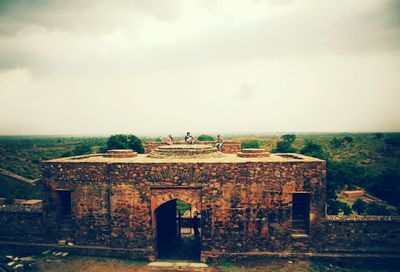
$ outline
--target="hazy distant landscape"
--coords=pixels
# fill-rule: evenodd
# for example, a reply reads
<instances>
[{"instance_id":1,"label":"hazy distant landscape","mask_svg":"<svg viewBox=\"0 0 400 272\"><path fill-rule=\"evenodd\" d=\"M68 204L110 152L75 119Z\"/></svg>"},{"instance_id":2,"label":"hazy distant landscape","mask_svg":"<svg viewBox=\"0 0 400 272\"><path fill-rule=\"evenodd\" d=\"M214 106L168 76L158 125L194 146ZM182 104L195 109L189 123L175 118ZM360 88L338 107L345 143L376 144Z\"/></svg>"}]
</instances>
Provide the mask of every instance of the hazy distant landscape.
<instances>
[{"instance_id":1,"label":"hazy distant landscape","mask_svg":"<svg viewBox=\"0 0 400 272\"><path fill-rule=\"evenodd\" d=\"M281 135L247 135L227 136L223 139L241 141L243 147L255 145L264 148L270 152L297 152L327 160L327 184L328 210L329 214L346 213L351 213L351 203L345 200L338 201L335 194L340 190L346 188L350 189L360 187L366 190L370 194L383 200L390 206L399 207L400 183L400 133L322 133L318 134L295 134L287 143ZM107 143L107 137L74 137L0 136L0 167L22 176L34 179L40 178L41 168L41 161L49 159L104 151ZM33 198L41 198L41 186L34 187L28 184L17 183L6 178L0 176L0 197L7 198L11 201L16 198L28 199ZM395 214L394 210L376 205L367 209L366 213L384 215ZM162 136L150 138L141 138L142 142L151 141L163 141ZM207 140L210 135L203 135ZM216 137L212 134L210 140Z\"/></svg>"}]
</instances>

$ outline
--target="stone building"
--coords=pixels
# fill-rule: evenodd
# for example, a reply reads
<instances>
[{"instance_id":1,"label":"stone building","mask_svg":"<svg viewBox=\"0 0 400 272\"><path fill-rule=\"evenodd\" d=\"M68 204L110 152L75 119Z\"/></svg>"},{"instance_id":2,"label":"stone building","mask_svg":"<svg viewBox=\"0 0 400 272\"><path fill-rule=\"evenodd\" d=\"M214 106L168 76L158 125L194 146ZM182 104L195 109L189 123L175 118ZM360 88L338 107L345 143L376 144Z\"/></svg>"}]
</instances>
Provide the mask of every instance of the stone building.
<instances>
[{"instance_id":1,"label":"stone building","mask_svg":"<svg viewBox=\"0 0 400 272\"><path fill-rule=\"evenodd\" d=\"M181 259L188 258L209 262L258 256L314 256L331 257L335 256L378 257L387 256L398 259L400 252L398 246L400 235L400 217L376 216L327 216L325 210L326 166L325 161L297 154L271 154L259 149L240 150L240 142L226 142L221 153L205 142L200 144L163 146L159 143L146 143L145 154L137 154L128 150L116 150L103 154L95 154L50 160L43 163L42 183L43 187L43 205L32 208L0 207L0 248L7 247L42 251L46 249L59 249L86 254L124 256L154 259L169 258ZM198 236L194 235L193 222L198 222ZM70 240L72 246L64 244Z\"/></svg>"},{"instance_id":2,"label":"stone building","mask_svg":"<svg viewBox=\"0 0 400 272\"><path fill-rule=\"evenodd\" d=\"M312 250L321 236L325 214L325 161L297 154L271 154L259 149L240 150L240 143L227 143L222 153L208 144L161 146L154 143L146 145L146 155L124 150L110 151L106 154L92 155L51 160L44 163L43 179L44 183L44 225L46 233L53 239L71 239L78 245L87 245L129 250L133 256L155 259L160 255L160 241L176 235L176 201L180 200L189 204L198 211L201 222L201 233L196 247L191 248L201 260L242 252L268 251L275 252Z\"/></svg>"}]
</instances>

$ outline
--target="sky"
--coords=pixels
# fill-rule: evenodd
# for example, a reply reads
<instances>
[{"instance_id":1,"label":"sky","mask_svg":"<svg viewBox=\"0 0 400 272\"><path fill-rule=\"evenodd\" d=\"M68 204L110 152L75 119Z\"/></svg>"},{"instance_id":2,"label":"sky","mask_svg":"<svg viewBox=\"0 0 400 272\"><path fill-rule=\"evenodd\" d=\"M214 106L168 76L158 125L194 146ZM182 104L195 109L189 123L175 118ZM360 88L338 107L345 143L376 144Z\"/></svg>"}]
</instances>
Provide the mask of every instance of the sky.
<instances>
[{"instance_id":1,"label":"sky","mask_svg":"<svg viewBox=\"0 0 400 272\"><path fill-rule=\"evenodd\" d=\"M5 135L96 135L120 133L143 135L184 134L187 130L195 133L330 132L355 132L400 131L400 1L396 0L234 0L167 0L104 1L86 0L0 0L0 134Z\"/></svg>"}]
</instances>

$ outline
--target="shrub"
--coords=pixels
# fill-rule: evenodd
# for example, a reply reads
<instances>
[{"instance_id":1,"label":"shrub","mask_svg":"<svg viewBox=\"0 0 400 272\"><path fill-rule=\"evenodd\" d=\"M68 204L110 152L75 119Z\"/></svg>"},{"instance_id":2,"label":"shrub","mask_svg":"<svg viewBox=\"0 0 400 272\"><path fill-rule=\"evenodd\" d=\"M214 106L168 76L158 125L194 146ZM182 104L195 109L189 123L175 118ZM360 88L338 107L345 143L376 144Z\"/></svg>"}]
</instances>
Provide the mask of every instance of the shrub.
<instances>
[{"instance_id":1,"label":"shrub","mask_svg":"<svg viewBox=\"0 0 400 272\"><path fill-rule=\"evenodd\" d=\"M143 153L144 152L144 148L142 142L139 138L134 135L133 135L116 134L109 137L107 141L107 150L116 149L132 149L137 152L139 153Z\"/></svg>"},{"instance_id":2,"label":"shrub","mask_svg":"<svg viewBox=\"0 0 400 272\"><path fill-rule=\"evenodd\" d=\"M392 211L388 209L385 205L379 204L375 202L370 202L367 206L365 212L368 215L391 215L392 213Z\"/></svg>"},{"instance_id":3,"label":"shrub","mask_svg":"<svg viewBox=\"0 0 400 272\"><path fill-rule=\"evenodd\" d=\"M241 147L242 149L247 148L260 148L260 142L255 140L251 140L247 141L241 142Z\"/></svg>"},{"instance_id":4,"label":"shrub","mask_svg":"<svg viewBox=\"0 0 400 272\"><path fill-rule=\"evenodd\" d=\"M287 141L281 141L276 143L276 148L272 150L272 152L277 153L295 153L296 151L296 149L292 147L292 143Z\"/></svg>"},{"instance_id":5,"label":"shrub","mask_svg":"<svg viewBox=\"0 0 400 272\"><path fill-rule=\"evenodd\" d=\"M14 204L15 200L15 196L13 194L9 194L4 201L4 204Z\"/></svg>"},{"instance_id":6,"label":"shrub","mask_svg":"<svg viewBox=\"0 0 400 272\"><path fill-rule=\"evenodd\" d=\"M350 206L346 203L338 201L340 200L334 199L328 199L327 204L328 204L328 208L327 213L330 215L337 215L340 213L347 215L351 214L352 210Z\"/></svg>"},{"instance_id":7,"label":"shrub","mask_svg":"<svg viewBox=\"0 0 400 272\"><path fill-rule=\"evenodd\" d=\"M334 137L330 142L331 146L334 148L340 148L344 146L345 142L345 140L340 138Z\"/></svg>"},{"instance_id":8,"label":"shrub","mask_svg":"<svg viewBox=\"0 0 400 272\"><path fill-rule=\"evenodd\" d=\"M363 214L365 211L367 207L367 203L366 202L359 198L353 203L352 208L356 213L357 211L357 214Z\"/></svg>"},{"instance_id":9,"label":"shrub","mask_svg":"<svg viewBox=\"0 0 400 272\"><path fill-rule=\"evenodd\" d=\"M73 149L72 154L75 156L88 154L92 153L92 149L90 144L86 142L85 142L78 145Z\"/></svg>"},{"instance_id":10,"label":"shrub","mask_svg":"<svg viewBox=\"0 0 400 272\"><path fill-rule=\"evenodd\" d=\"M349 136L346 136L342 139L346 142L349 143L353 142L353 138Z\"/></svg>"},{"instance_id":11,"label":"shrub","mask_svg":"<svg viewBox=\"0 0 400 272\"><path fill-rule=\"evenodd\" d=\"M284 134L286 135L282 135L281 138L283 141L291 143L294 143L296 139L296 135L294 134Z\"/></svg>"},{"instance_id":12,"label":"shrub","mask_svg":"<svg viewBox=\"0 0 400 272\"><path fill-rule=\"evenodd\" d=\"M197 137L198 142L199 141L215 141L215 138L209 135L206 135L204 134Z\"/></svg>"},{"instance_id":13,"label":"shrub","mask_svg":"<svg viewBox=\"0 0 400 272\"><path fill-rule=\"evenodd\" d=\"M319 145L310 140L306 140L305 143L304 147L300 150L300 153L306 155L322 159L326 159L326 155L322 149L323 148Z\"/></svg>"}]
</instances>

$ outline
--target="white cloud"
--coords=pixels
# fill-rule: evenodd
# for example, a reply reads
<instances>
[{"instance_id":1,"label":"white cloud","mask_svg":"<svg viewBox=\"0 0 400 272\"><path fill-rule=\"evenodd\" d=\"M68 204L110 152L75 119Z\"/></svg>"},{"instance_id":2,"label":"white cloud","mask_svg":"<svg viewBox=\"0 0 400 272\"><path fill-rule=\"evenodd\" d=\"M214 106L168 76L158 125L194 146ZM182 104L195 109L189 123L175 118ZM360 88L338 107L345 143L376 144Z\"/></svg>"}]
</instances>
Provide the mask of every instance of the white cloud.
<instances>
[{"instance_id":1,"label":"white cloud","mask_svg":"<svg viewBox=\"0 0 400 272\"><path fill-rule=\"evenodd\" d=\"M400 27L393 1L306 1L167 1L145 1L99 2L91 1L41 1L33 5L28 1L4 1L0 11L0 133L107 133L129 131L144 133L185 131L332 131L399 130L400 113L394 101L399 101Z\"/></svg>"}]
</instances>

